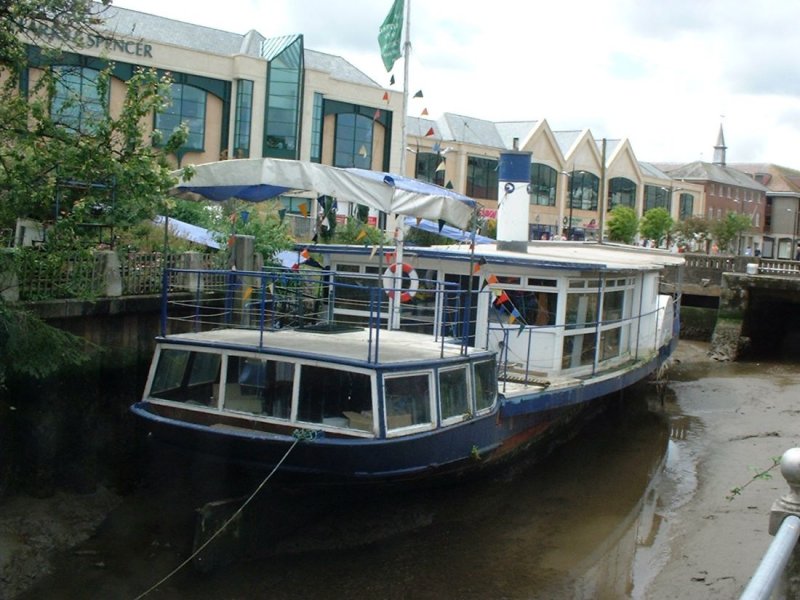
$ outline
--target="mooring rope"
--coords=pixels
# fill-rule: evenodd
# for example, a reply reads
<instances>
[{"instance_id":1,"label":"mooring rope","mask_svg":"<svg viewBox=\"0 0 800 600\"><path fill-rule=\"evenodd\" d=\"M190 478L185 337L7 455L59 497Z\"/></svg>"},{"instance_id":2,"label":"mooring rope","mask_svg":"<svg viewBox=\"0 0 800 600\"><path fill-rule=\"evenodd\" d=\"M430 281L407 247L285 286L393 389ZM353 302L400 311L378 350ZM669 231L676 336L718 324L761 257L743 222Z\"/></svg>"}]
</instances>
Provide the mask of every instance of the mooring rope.
<instances>
[{"instance_id":1,"label":"mooring rope","mask_svg":"<svg viewBox=\"0 0 800 600\"><path fill-rule=\"evenodd\" d=\"M317 432L313 431L307 431L295 430L293 433L294 441L271 471L237 510L224 522L222 526L186 559L168 574L155 584L133 600L140 600L161 586L193 560L236 519L278 470L297 444L302 441L309 441L317 438Z\"/></svg>"}]
</instances>

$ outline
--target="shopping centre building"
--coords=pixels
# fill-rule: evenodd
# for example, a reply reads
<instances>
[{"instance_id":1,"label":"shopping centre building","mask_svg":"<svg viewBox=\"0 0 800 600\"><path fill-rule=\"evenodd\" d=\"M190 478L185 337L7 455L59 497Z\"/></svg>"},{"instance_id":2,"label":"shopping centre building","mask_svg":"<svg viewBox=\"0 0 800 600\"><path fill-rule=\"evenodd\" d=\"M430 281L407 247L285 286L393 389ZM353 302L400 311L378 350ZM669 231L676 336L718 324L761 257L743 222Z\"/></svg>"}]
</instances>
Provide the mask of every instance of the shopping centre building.
<instances>
[{"instance_id":1,"label":"shopping centre building","mask_svg":"<svg viewBox=\"0 0 800 600\"><path fill-rule=\"evenodd\" d=\"M734 201L739 194L761 205L766 189L752 178L737 179L729 203L709 204L710 181L688 176L678 177L665 167L639 161L629 139L597 140L589 129L565 131L553 130L547 121L494 122L448 113L433 121L423 112L408 116L403 140L403 91L380 85L343 58L305 48L302 34L267 39L254 29L241 35L111 6L103 10L104 27L97 34L81 37L77 46L45 29L36 31L41 46L58 46L65 50L55 60L31 46L29 78L47 64L66 71L59 94L81 98L81 110L118 110L124 98L125 83L140 66L171 74L173 103L165 112L154 117L149 126L169 134L181 121L189 125L189 140L173 158L176 166L237 158L273 157L304 160L337 166L397 172L446 186L477 199L484 207L484 215L492 218L498 204L497 164L501 152L513 149L532 152L529 217L530 239L565 235L576 239L595 238L605 220L599 209L623 205L633 207L639 216L657 205L668 209L675 220L721 212L738 210ZM282 198L289 212L313 216L317 209L315 198ZM95 83L100 69L113 64L113 80L108 98L99 99ZM754 228L746 243L759 245L765 206L754 212ZM80 113L69 116L80 122Z\"/></svg>"}]
</instances>

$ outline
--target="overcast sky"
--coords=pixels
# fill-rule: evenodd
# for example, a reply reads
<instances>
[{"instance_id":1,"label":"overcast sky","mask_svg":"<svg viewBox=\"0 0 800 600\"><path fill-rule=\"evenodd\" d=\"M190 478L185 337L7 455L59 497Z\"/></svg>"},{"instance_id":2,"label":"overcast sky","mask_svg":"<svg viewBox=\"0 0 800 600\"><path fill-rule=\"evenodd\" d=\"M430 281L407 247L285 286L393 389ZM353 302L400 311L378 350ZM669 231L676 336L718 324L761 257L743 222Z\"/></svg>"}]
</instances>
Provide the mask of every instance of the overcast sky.
<instances>
[{"instance_id":1,"label":"overcast sky","mask_svg":"<svg viewBox=\"0 0 800 600\"><path fill-rule=\"evenodd\" d=\"M796 0L466 0L412 0L409 92L423 91L424 98L410 100L409 115L420 116L425 107L434 120L446 111L494 121L546 119L553 130L590 129L596 138L629 138L638 160L653 162L711 161L720 123L724 125L728 162L769 162L800 169L800 38L795 31L800 20L800 3ZM202 2L195 0L113 0L114 5L239 33L255 29L267 37L303 33L307 48L342 56L380 84L389 87L389 78L380 59L377 32L393 0L229 0ZM395 65L397 83L392 89L402 90L402 60Z\"/></svg>"}]
</instances>

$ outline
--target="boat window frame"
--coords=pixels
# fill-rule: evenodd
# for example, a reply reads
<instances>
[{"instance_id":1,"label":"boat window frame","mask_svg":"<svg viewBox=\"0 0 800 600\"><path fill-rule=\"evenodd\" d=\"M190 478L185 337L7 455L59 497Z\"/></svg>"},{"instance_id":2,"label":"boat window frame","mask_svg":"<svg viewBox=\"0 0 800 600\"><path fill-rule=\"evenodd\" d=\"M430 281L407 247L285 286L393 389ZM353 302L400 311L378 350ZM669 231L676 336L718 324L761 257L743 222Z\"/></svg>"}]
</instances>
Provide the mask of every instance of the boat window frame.
<instances>
[{"instance_id":1,"label":"boat window frame","mask_svg":"<svg viewBox=\"0 0 800 600\"><path fill-rule=\"evenodd\" d=\"M209 393L206 403L188 400L177 400L154 396L152 390L159 364L164 351L183 351L189 356L192 352L213 355L218 353L202 347L189 346L181 344L173 344L165 343L157 345L156 352L150 366L143 397L146 401L169 406L175 406L203 412L218 412L219 401L214 402L213 394ZM183 375L181 381L181 386L191 378L194 365L193 361L187 359L183 366ZM218 368L218 378L221 383L223 376L223 371L226 367L224 356L220 356ZM207 381L203 380L195 385L214 385L214 378Z\"/></svg>"},{"instance_id":2,"label":"boat window frame","mask_svg":"<svg viewBox=\"0 0 800 600\"><path fill-rule=\"evenodd\" d=\"M471 363L470 373L472 381L472 409L474 415L479 416L491 413L497 405L499 398L497 380L498 382L497 359L494 355L486 358L477 359ZM478 365L484 363L493 363L493 375L490 379L494 393L492 403L488 406L479 409L477 405L479 395L477 391L478 379L476 373Z\"/></svg>"},{"instance_id":3,"label":"boat window frame","mask_svg":"<svg viewBox=\"0 0 800 600\"><path fill-rule=\"evenodd\" d=\"M419 370L396 372L398 371L385 372L381 379L381 417L384 424L387 438L407 435L411 433L433 430L437 427L438 415L438 409L436 401L438 397L437 390L438 382L434 375L434 369L421 369ZM390 379L402 379L418 375L426 375L428 378L428 407L430 418L429 423L419 423L392 428L389 427L388 411L386 389L386 381Z\"/></svg>"},{"instance_id":4,"label":"boat window frame","mask_svg":"<svg viewBox=\"0 0 800 600\"><path fill-rule=\"evenodd\" d=\"M469 420L475 416L475 406L473 392L472 369L470 363L458 363L460 364L444 366L438 369L436 374L437 398L437 413L441 426L443 427L463 422ZM466 402L467 408L467 412L458 414L448 417L444 417L442 399L443 399L442 388L442 374L459 370L463 371L466 376L465 390L468 396Z\"/></svg>"}]
</instances>

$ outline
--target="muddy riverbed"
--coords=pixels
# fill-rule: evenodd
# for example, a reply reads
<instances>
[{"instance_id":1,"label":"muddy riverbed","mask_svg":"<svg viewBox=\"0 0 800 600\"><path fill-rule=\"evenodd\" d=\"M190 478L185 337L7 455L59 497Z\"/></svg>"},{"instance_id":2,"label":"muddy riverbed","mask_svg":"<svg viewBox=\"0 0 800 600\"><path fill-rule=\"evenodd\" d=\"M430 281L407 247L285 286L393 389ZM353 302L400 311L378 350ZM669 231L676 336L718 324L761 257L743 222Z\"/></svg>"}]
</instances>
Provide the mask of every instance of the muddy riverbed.
<instances>
[{"instance_id":1,"label":"muddy riverbed","mask_svg":"<svg viewBox=\"0 0 800 600\"><path fill-rule=\"evenodd\" d=\"M768 514L772 502L787 489L777 469L772 479L753 479L754 472L768 467L784 450L797 444L800 367L782 363L718 363L707 358L705 344L681 342L663 407L649 388L648 398L626 398L625 410L613 410L541 464L521 466L488 479L425 493L346 497L278 492L268 488L250 510L248 529L259 532L246 548L246 556L227 556L229 539L208 554L208 562L196 560L145 595L152 598L551 598L732 598L740 593L769 543ZM59 496L50 500L13 499L0 508L0 567L13 567L30 589L21 595L7 578L0 599L135 598L151 589L192 554L197 483L227 474L191 467L174 481L148 485L123 498L104 490L85 496Z\"/></svg>"}]
</instances>

